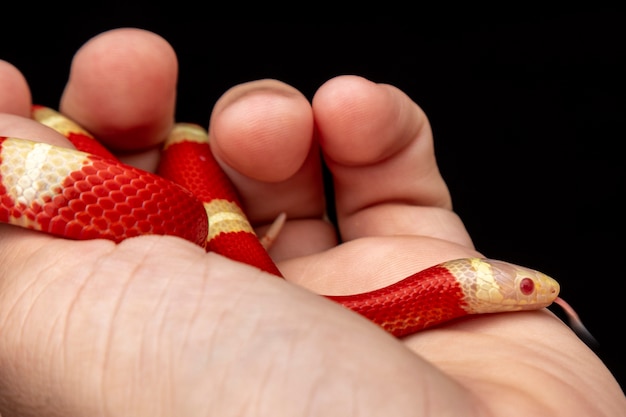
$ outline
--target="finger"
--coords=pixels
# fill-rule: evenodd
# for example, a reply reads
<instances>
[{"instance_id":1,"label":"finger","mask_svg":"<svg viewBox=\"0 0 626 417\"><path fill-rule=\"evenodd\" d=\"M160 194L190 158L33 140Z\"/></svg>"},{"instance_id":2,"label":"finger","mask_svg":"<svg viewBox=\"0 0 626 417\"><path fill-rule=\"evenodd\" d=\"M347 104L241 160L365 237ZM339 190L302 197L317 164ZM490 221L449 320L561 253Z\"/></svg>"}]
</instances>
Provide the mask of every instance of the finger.
<instances>
[{"instance_id":1,"label":"finger","mask_svg":"<svg viewBox=\"0 0 626 417\"><path fill-rule=\"evenodd\" d=\"M0 114L0 136L7 137L13 137L30 140L38 142L43 142L62 147L73 148L73 146L64 136L52 129L31 119L27 115L26 117L9 114ZM3 161L0 158L0 163Z\"/></svg>"},{"instance_id":2,"label":"finger","mask_svg":"<svg viewBox=\"0 0 626 417\"><path fill-rule=\"evenodd\" d=\"M0 113L7 113L25 117L29 117L31 109L31 94L26 80L22 73L13 65L6 61L0 60Z\"/></svg>"},{"instance_id":3,"label":"finger","mask_svg":"<svg viewBox=\"0 0 626 417\"><path fill-rule=\"evenodd\" d=\"M174 120L178 64L175 52L167 41L154 33L138 29L122 28L105 32L91 39L78 50L72 62L70 75L61 99L60 110L65 114L79 123L112 149L129 152L151 148L162 141L170 130Z\"/></svg>"},{"instance_id":4,"label":"finger","mask_svg":"<svg viewBox=\"0 0 626 417\"><path fill-rule=\"evenodd\" d=\"M335 244L334 231L323 218L325 209L319 151L313 141L313 118L309 102L299 91L281 82L267 79L238 85L225 92L215 105L209 129L213 151L240 193L244 208L253 224L257 226L271 223L279 213L286 212L288 221L272 250L273 258L278 259L310 253ZM292 242L299 237L300 241L297 248Z\"/></svg>"},{"instance_id":5,"label":"finger","mask_svg":"<svg viewBox=\"0 0 626 417\"><path fill-rule=\"evenodd\" d=\"M426 115L408 96L393 86L374 83L357 76L341 76L328 81L316 93L313 100L313 109L320 141L329 169L333 173L338 221L343 239L349 240L365 236L415 234L436 237L471 246L471 241L461 222L453 212L449 191L439 172L435 157L431 130Z\"/></svg>"}]
</instances>

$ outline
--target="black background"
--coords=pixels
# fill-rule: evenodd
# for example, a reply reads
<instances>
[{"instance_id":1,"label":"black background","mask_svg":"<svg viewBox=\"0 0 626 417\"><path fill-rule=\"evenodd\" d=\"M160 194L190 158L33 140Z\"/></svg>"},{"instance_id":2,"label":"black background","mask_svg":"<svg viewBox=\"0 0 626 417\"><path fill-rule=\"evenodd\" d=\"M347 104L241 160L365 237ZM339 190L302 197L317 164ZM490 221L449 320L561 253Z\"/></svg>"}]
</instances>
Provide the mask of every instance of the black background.
<instances>
[{"instance_id":1,"label":"black background","mask_svg":"<svg viewBox=\"0 0 626 417\"><path fill-rule=\"evenodd\" d=\"M440 169L452 192L456 211L461 215L478 248L485 255L529 266L554 276L562 285L561 295L574 306L600 344L596 351L625 388L626 380L624 329L625 285L622 209L624 190L624 154L622 150L625 102L622 80L625 74L625 16L612 9L576 11L516 10L491 16L489 11L462 11L431 14L421 10L405 12L410 21L382 18L361 23L282 23L267 21L213 21L198 10L187 10L187 15L175 16L167 10L133 8L129 5L108 4L108 8L26 24L18 19L5 25L0 40L0 57L18 66L30 81L35 102L56 107L66 79L73 52L92 36L114 27L131 26L152 30L167 39L177 51L180 63L178 120L207 124L212 105L229 86L260 78L275 78L293 85L311 98L316 89L329 78L343 74L355 74L399 87L423 107L432 123Z\"/></svg>"}]
</instances>

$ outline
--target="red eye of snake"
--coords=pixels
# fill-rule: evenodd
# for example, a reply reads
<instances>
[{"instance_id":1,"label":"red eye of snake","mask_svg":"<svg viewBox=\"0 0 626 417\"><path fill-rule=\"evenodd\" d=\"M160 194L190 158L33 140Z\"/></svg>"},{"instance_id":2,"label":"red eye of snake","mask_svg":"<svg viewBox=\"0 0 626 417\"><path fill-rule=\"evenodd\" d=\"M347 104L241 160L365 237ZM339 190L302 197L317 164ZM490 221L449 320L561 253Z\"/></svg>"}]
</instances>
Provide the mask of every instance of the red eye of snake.
<instances>
[{"instance_id":1,"label":"red eye of snake","mask_svg":"<svg viewBox=\"0 0 626 417\"><path fill-rule=\"evenodd\" d=\"M534 286L534 281L530 278L523 278L520 282L519 287L521 292L525 295L530 295L534 290L535 284Z\"/></svg>"}]
</instances>

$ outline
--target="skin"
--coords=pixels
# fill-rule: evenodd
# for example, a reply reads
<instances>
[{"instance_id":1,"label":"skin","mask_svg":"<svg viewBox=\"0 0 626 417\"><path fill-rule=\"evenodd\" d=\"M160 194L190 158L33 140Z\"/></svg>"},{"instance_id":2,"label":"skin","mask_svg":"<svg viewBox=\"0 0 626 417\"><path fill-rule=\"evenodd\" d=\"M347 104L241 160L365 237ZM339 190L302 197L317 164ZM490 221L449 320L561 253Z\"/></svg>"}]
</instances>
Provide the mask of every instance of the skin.
<instances>
[{"instance_id":1,"label":"skin","mask_svg":"<svg viewBox=\"0 0 626 417\"><path fill-rule=\"evenodd\" d=\"M453 258L478 255L461 220L452 210L451 198L437 167L428 119L418 105L393 86L374 83L354 75L333 78L319 88L311 104L297 89L275 80L256 80L227 90L214 108L210 124L214 152L239 189L260 234L279 211L287 211L289 220L270 251L288 280L281 280L214 254L206 254L192 244L173 237L140 237L115 245L107 241L69 241L7 225L0 225L0 412L1 416L210 416L496 416L624 416L626 398L606 366L559 319L546 310L486 316L457 322L397 340L362 318L315 294L355 293L391 283L429 265ZM77 52L59 108L116 150L134 154L128 160L150 170L157 160L155 148L174 123L177 61L171 46L158 35L138 29L118 29L96 36ZM18 69L0 60L0 134L63 143L55 133L28 120L31 91ZM317 156L320 148L334 177L338 218L343 243L338 246L333 228L325 221L321 171Z\"/></svg>"}]
</instances>

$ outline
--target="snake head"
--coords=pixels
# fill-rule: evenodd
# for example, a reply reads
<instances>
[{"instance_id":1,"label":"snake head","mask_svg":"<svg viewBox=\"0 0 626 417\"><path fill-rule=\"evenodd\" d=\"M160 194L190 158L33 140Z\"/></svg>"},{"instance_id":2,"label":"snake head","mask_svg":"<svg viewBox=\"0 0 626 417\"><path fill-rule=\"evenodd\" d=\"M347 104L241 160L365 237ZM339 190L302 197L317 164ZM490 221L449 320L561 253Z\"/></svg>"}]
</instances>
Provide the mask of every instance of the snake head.
<instances>
[{"instance_id":1,"label":"snake head","mask_svg":"<svg viewBox=\"0 0 626 417\"><path fill-rule=\"evenodd\" d=\"M473 282L470 286L465 288L466 300L470 313L489 313L539 309L552 304L559 294L560 286L556 280L536 270L497 260L475 258L471 260L471 269L473 273Z\"/></svg>"}]
</instances>

